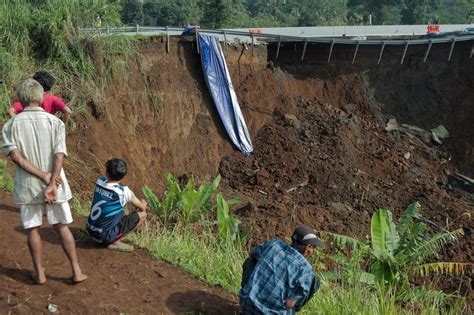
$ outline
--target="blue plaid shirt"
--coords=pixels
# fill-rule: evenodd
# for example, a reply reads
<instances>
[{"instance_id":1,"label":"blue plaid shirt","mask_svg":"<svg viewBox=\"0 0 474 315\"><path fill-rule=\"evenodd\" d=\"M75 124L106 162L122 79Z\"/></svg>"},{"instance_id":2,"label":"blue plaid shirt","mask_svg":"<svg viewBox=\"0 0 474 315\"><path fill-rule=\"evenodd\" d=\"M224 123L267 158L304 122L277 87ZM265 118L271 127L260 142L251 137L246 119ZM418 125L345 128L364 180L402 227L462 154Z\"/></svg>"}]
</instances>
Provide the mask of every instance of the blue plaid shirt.
<instances>
[{"instance_id":1,"label":"blue plaid shirt","mask_svg":"<svg viewBox=\"0 0 474 315\"><path fill-rule=\"evenodd\" d=\"M257 246L252 250L252 256L258 261L248 281L240 291L240 310L243 315L262 314L295 314L294 308L290 309L285 308L285 302L289 299L300 302L306 298L310 291L314 276L311 266L304 256L288 244L280 240L272 240Z\"/></svg>"}]
</instances>

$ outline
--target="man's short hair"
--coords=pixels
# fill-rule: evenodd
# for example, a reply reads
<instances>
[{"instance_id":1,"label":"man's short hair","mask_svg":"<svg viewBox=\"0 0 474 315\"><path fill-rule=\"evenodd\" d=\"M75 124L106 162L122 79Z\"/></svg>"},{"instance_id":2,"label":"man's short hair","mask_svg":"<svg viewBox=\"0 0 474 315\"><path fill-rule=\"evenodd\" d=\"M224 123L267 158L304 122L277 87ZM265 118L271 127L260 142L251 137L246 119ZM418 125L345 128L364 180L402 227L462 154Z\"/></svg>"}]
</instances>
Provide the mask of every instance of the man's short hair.
<instances>
[{"instance_id":1,"label":"man's short hair","mask_svg":"<svg viewBox=\"0 0 474 315\"><path fill-rule=\"evenodd\" d=\"M45 71L39 71L34 74L33 79L39 82L43 87L44 91L50 91L53 86L55 82L55 80L53 76L49 73Z\"/></svg>"},{"instance_id":2,"label":"man's short hair","mask_svg":"<svg viewBox=\"0 0 474 315\"><path fill-rule=\"evenodd\" d=\"M120 159L115 158L108 160L105 165L108 177L112 180L117 181L123 178L127 173L127 166L126 162Z\"/></svg>"},{"instance_id":3,"label":"man's short hair","mask_svg":"<svg viewBox=\"0 0 474 315\"><path fill-rule=\"evenodd\" d=\"M43 96L44 90L40 83L33 79L26 79L20 83L16 90L16 94L21 104L26 107L30 105L31 103L36 102L40 105L43 101Z\"/></svg>"}]
</instances>

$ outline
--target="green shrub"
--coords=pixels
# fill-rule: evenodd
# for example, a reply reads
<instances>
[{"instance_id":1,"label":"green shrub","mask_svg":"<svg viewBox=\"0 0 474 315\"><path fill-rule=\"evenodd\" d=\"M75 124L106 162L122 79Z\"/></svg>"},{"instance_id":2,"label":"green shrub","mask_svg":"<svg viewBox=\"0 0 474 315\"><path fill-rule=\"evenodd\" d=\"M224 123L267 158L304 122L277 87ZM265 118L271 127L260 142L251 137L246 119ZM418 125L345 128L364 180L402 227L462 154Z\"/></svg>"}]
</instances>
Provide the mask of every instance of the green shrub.
<instances>
[{"instance_id":1,"label":"green shrub","mask_svg":"<svg viewBox=\"0 0 474 315\"><path fill-rule=\"evenodd\" d=\"M170 219L176 222L181 220L185 224L194 223L206 217L215 206L214 204L210 202L211 198L216 191L221 179L220 174L215 178L213 182L201 184L196 190L194 177L190 178L184 187L180 187L177 181L172 174L165 175L168 185L161 202L148 186L143 187L143 192L147 199L151 207L155 213L162 221L166 225Z\"/></svg>"}]
</instances>

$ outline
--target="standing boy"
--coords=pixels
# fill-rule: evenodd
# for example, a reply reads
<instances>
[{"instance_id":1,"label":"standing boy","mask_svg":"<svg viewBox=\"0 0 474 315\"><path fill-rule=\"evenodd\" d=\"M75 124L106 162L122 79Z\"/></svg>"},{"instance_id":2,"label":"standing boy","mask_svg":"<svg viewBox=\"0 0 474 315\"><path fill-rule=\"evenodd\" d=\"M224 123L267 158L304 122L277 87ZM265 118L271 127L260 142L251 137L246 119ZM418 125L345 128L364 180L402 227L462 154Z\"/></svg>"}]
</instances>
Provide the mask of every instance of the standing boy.
<instances>
[{"instance_id":1,"label":"standing boy","mask_svg":"<svg viewBox=\"0 0 474 315\"><path fill-rule=\"evenodd\" d=\"M130 245L120 241L125 235L134 230L144 222L146 215L147 202L144 200L139 200L131 190L126 186L121 185L119 182L127 173L127 165L123 160L117 159L112 159L106 162L106 176L100 177L97 181L90 214L86 226L88 233L98 242L106 245L108 249L116 250L126 252L131 252L134 248ZM128 212L124 209L127 203L130 203L138 209L128 214Z\"/></svg>"},{"instance_id":2,"label":"standing boy","mask_svg":"<svg viewBox=\"0 0 474 315\"><path fill-rule=\"evenodd\" d=\"M45 271L42 264L42 244L39 229L42 224L43 211L45 211L48 220L60 237L63 249L72 267L72 281L76 283L84 281L88 278L82 273L78 262L74 238L68 227L73 220L68 202L72 195L62 167L64 157L67 153L66 148L64 123L56 117L47 113L40 106L43 100L43 89L39 82L32 79L27 79L20 84L16 91L17 97L24 107L24 113L9 120L3 127L0 148L15 163L14 198L15 203L20 205L21 222L28 235L28 245L33 262L35 283L44 284L46 280ZM58 187L55 183L59 181L63 184Z\"/></svg>"},{"instance_id":3,"label":"standing boy","mask_svg":"<svg viewBox=\"0 0 474 315\"><path fill-rule=\"evenodd\" d=\"M53 76L47 72L43 71L39 71L34 74L33 79L39 82L42 86L44 90L42 103L40 105L45 111L53 115L59 112L64 123L66 123L72 111L64 102L62 99L50 93L55 81ZM20 113L24 110L24 107L20 101L16 101L8 110L8 114L12 117Z\"/></svg>"}]
</instances>

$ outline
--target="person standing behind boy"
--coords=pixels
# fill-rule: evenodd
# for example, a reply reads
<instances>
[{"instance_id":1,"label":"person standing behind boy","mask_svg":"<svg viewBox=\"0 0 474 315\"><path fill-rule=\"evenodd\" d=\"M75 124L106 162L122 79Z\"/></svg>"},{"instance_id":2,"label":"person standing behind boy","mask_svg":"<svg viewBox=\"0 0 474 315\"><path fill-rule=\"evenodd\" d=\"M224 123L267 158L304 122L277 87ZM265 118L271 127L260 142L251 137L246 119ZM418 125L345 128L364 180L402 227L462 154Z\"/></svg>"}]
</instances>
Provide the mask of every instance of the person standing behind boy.
<instances>
[{"instance_id":1,"label":"person standing behind boy","mask_svg":"<svg viewBox=\"0 0 474 315\"><path fill-rule=\"evenodd\" d=\"M47 112L55 116L59 111L62 115L62 119L64 123L66 123L72 111L64 102L62 99L50 93L50 92L55 82L55 80L53 76L47 72L43 71L39 71L34 74L33 79L39 82L42 86L44 90L43 98L43 102L40 106ZM12 117L20 113L24 110L24 107L20 101L16 101L8 110L8 114Z\"/></svg>"},{"instance_id":2,"label":"person standing behind boy","mask_svg":"<svg viewBox=\"0 0 474 315\"><path fill-rule=\"evenodd\" d=\"M64 157L67 153L65 138L65 125L60 119L47 113L40 106L43 100L43 89L39 82L32 79L27 79L20 84L16 91L17 97L24 106L24 113L9 120L3 127L0 148L15 164L14 195L14 202L20 205L21 222L28 235L27 241L34 267L34 279L37 284L44 284L46 280L45 271L42 264L42 244L39 229L42 224L43 212L45 212L48 220L60 237L63 249L72 267L72 281L76 284L87 279L79 267L74 238L68 227L73 220L68 202L72 195L62 167ZM60 188L55 185L58 181L62 182Z\"/></svg>"},{"instance_id":3,"label":"person standing behind boy","mask_svg":"<svg viewBox=\"0 0 474 315\"><path fill-rule=\"evenodd\" d=\"M126 186L121 185L119 182L127 173L127 165L123 160L114 158L106 162L106 176L102 176L97 180L90 213L88 219L86 226L89 235L98 242L104 244L109 249L127 252L133 251L133 246L120 241L124 236L138 227L144 222L146 215L147 202L143 199L139 200L131 190ZM130 213L126 212L125 207L128 202L132 204L138 209Z\"/></svg>"}]
</instances>

